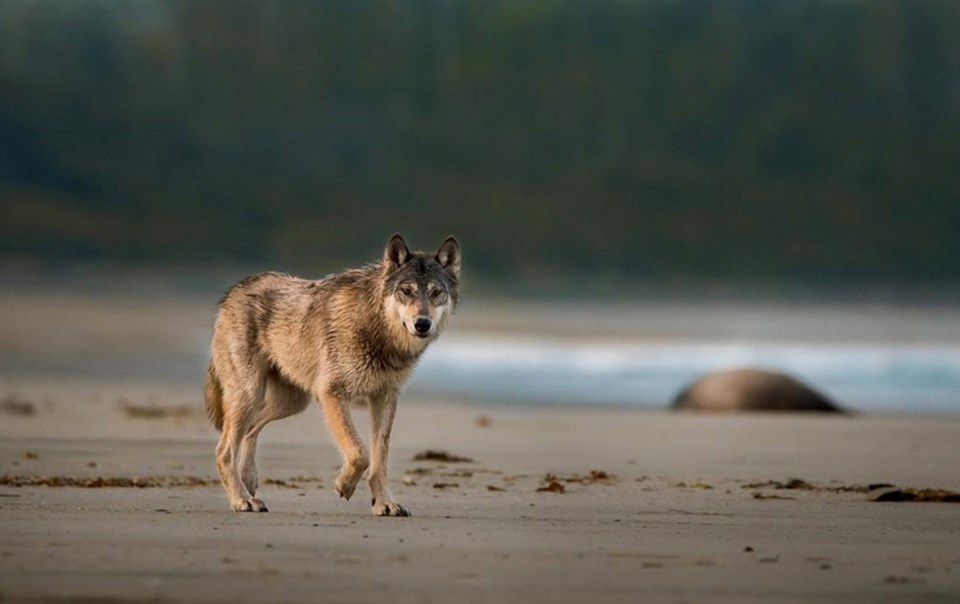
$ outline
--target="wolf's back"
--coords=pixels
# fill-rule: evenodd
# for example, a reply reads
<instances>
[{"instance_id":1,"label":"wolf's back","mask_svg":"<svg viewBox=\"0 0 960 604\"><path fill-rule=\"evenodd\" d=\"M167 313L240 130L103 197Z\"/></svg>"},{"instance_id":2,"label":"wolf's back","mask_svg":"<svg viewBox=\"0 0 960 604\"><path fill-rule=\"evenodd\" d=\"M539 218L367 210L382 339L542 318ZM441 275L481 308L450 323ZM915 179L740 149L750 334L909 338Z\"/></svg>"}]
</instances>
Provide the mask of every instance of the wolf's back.
<instances>
[{"instance_id":1,"label":"wolf's back","mask_svg":"<svg viewBox=\"0 0 960 604\"><path fill-rule=\"evenodd\" d=\"M217 430L221 430L224 418L223 399L223 389L214 367L212 358L208 365L205 382L205 401L208 417Z\"/></svg>"}]
</instances>

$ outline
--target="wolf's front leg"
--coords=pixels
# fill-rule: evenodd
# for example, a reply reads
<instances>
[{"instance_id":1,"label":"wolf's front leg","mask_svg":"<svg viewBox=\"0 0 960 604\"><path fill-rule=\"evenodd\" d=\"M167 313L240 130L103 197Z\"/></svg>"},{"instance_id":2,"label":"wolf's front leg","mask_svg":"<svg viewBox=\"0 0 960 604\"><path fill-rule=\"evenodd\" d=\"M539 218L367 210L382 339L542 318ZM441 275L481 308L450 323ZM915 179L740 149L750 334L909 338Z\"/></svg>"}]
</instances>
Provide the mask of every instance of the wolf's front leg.
<instances>
[{"instance_id":1,"label":"wolf's front leg","mask_svg":"<svg viewBox=\"0 0 960 604\"><path fill-rule=\"evenodd\" d=\"M384 397L370 401L371 424L371 445L372 461L370 470L369 483L372 497L371 504L373 514L380 516L410 516L410 512L397 503L390 492L387 480L387 471L389 442L397 404L397 392L392 392Z\"/></svg>"},{"instance_id":2,"label":"wolf's front leg","mask_svg":"<svg viewBox=\"0 0 960 604\"><path fill-rule=\"evenodd\" d=\"M338 396L327 393L320 398L327 425L333 435L343 459L343 464L335 482L335 490L340 497L349 500L353 494L358 483L369 464L369 460L352 420L349 407L349 401Z\"/></svg>"}]
</instances>

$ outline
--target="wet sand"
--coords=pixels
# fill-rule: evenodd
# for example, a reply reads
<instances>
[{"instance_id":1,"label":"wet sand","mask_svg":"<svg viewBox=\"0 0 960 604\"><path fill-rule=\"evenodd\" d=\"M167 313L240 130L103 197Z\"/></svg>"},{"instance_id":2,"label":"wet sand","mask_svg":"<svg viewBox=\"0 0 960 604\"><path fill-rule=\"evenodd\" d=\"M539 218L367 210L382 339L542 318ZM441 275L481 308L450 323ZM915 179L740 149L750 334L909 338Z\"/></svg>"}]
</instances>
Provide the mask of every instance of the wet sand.
<instances>
[{"instance_id":1,"label":"wet sand","mask_svg":"<svg viewBox=\"0 0 960 604\"><path fill-rule=\"evenodd\" d=\"M46 394L24 382L19 390L36 406L34 414L0 413L0 593L0 601L109 600L113 601L554 602L610 601L615 602L957 602L960 595L960 503L872 503L858 487L882 481L900 486L960 489L960 417L902 417L694 416L620 410L521 409L403 400L394 433L390 473L393 492L415 515L411 518L371 517L365 484L350 502L337 499L331 487L338 462L317 408L266 428L260 451L261 491L271 511L266 514L233 514L217 481L212 451L216 435L191 401L189 388L143 401L95 395L96 384L64 383ZM12 486L19 481L100 484L139 479L141 487ZM413 460L427 448L473 459L460 463ZM769 482L803 478L813 489L779 489Z\"/></svg>"}]
</instances>

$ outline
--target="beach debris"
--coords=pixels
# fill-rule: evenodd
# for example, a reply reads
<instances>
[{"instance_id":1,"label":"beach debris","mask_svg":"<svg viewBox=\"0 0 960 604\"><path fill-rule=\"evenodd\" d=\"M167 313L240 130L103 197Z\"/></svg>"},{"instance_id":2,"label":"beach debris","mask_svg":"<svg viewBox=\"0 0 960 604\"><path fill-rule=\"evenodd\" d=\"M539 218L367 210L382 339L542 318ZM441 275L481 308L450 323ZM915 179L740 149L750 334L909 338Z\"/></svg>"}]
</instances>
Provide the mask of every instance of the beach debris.
<instances>
[{"instance_id":1,"label":"beach debris","mask_svg":"<svg viewBox=\"0 0 960 604\"><path fill-rule=\"evenodd\" d=\"M0 479L0 485L17 487L32 486L94 488L141 488L164 487L209 486L220 482L192 476L177 477L171 476L154 476L142 478L116 477L81 477L59 476L18 476L2 475Z\"/></svg>"},{"instance_id":2,"label":"beach debris","mask_svg":"<svg viewBox=\"0 0 960 604\"><path fill-rule=\"evenodd\" d=\"M586 485L597 483L609 483L616 480L616 476L602 470L592 469L586 474L573 473L566 475L561 475L551 472L546 474L542 480L541 486L536 489L536 492L551 492L560 494L565 493L565 484L576 483ZM509 484L514 482L515 478L519 478L524 476L519 476L515 477L507 477L503 480Z\"/></svg>"},{"instance_id":3,"label":"beach debris","mask_svg":"<svg viewBox=\"0 0 960 604\"><path fill-rule=\"evenodd\" d=\"M506 489L504 488L498 487L494 485L487 485L487 491L493 492L497 492L506 491Z\"/></svg>"},{"instance_id":4,"label":"beach debris","mask_svg":"<svg viewBox=\"0 0 960 604\"><path fill-rule=\"evenodd\" d=\"M460 484L458 483L438 482L433 484L433 488L436 489L459 488Z\"/></svg>"},{"instance_id":5,"label":"beach debris","mask_svg":"<svg viewBox=\"0 0 960 604\"><path fill-rule=\"evenodd\" d=\"M677 394L672 403L673 409L687 411L712 412L756 412L761 411L818 412L843 412L833 401L795 378L784 373L754 368L743 368L709 373L686 387Z\"/></svg>"},{"instance_id":6,"label":"beach debris","mask_svg":"<svg viewBox=\"0 0 960 604\"><path fill-rule=\"evenodd\" d=\"M960 493L946 489L934 489L926 488L922 489L912 488L907 488L885 487L870 491L867 496L868 500L876 502L928 502L951 503L960 503Z\"/></svg>"},{"instance_id":7,"label":"beach debris","mask_svg":"<svg viewBox=\"0 0 960 604\"><path fill-rule=\"evenodd\" d=\"M138 405L122 399L118 403L126 416L130 418L139 419L157 419L180 418L191 417L196 411L192 405L165 406L154 404L142 405Z\"/></svg>"},{"instance_id":8,"label":"beach debris","mask_svg":"<svg viewBox=\"0 0 960 604\"><path fill-rule=\"evenodd\" d=\"M795 500L795 497L783 496L775 494L765 494L761 492L752 492L752 498L760 500Z\"/></svg>"},{"instance_id":9,"label":"beach debris","mask_svg":"<svg viewBox=\"0 0 960 604\"><path fill-rule=\"evenodd\" d=\"M796 478L789 478L785 481L768 480L768 481L748 483L739 486L743 489L755 489L768 488L778 490L798 490L818 492L851 493L865 493L869 491L868 486L856 485L838 485L834 486L822 485L816 485L802 479Z\"/></svg>"},{"instance_id":10,"label":"beach debris","mask_svg":"<svg viewBox=\"0 0 960 604\"><path fill-rule=\"evenodd\" d=\"M318 485L322 485L322 481L320 478L303 475L298 475L287 479L267 478L262 480L261 483L265 485L277 486L282 488L295 489L303 489L303 483L314 483Z\"/></svg>"},{"instance_id":11,"label":"beach debris","mask_svg":"<svg viewBox=\"0 0 960 604\"><path fill-rule=\"evenodd\" d=\"M770 480L763 482L748 483L740 486L746 489L765 488L783 489L794 490L816 490L811 484L804 480L797 478L790 478L783 482L774 480Z\"/></svg>"},{"instance_id":12,"label":"beach debris","mask_svg":"<svg viewBox=\"0 0 960 604\"><path fill-rule=\"evenodd\" d=\"M679 488L690 488L694 489L711 490L715 488L711 485L703 482L696 481L687 483L682 481L673 485L674 487Z\"/></svg>"},{"instance_id":13,"label":"beach debris","mask_svg":"<svg viewBox=\"0 0 960 604\"><path fill-rule=\"evenodd\" d=\"M19 398L14 395L7 395L0 404L0 412L11 415L24 416L32 416L36 414L36 408L34 404L28 401Z\"/></svg>"},{"instance_id":14,"label":"beach debris","mask_svg":"<svg viewBox=\"0 0 960 604\"><path fill-rule=\"evenodd\" d=\"M946 489L936 489L926 488L922 489L906 488L904 491L915 496L914 501L923 502L935 502L960 503L960 493Z\"/></svg>"},{"instance_id":15,"label":"beach debris","mask_svg":"<svg viewBox=\"0 0 960 604\"><path fill-rule=\"evenodd\" d=\"M656 569L665 567L666 565L675 563L680 557L672 555L661 555L637 552L610 552L602 555L607 558L624 559L633 559L638 561L641 568L648 569ZM715 562L711 559L701 558L692 561L695 566L714 566ZM582 554L577 556L582 559Z\"/></svg>"},{"instance_id":16,"label":"beach debris","mask_svg":"<svg viewBox=\"0 0 960 604\"><path fill-rule=\"evenodd\" d=\"M322 484L323 480L319 477L303 475L301 474L289 478L288 481L299 483L315 483Z\"/></svg>"},{"instance_id":17,"label":"beach debris","mask_svg":"<svg viewBox=\"0 0 960 604\"><path fill-rule=\"evenodd\" d=\"M417 483L413 475L408 474L404 474L402 478L402 483L407 486L416 486Z\"/></svg>"},{"instance_id":18,"label":"beach debris","mask_svg":"<svg viewBox=\"0 0 960 604\"><path fill-rule=\"evenodd\" d=\"M547 474L543 481L546 483L542 486L536 489L536 492L550 492L560 494L565 493L565 487L562 483L558 481L557 476L553 474Z\"/></svg>"},{"instance_id":19,"label":"beach debris","mask_svg":"<svg viewBox=\"0 0 960 604\"><path fill-rule=\"evenodd\" d=\"M886 483L879 482L866 485L819 485L797 478L790 478L784 482L772 480L742 484L741 489L752 489L798 490L814 492L841 493L861 493L866 494L868 500L879 502L923 502L960 503L960 493L948 489L936 488L920 488L906 487L902 488ZM788 499L777 495L754 492L752 496L756 499Z\"/></svg>"},{"instance_id":20,"label":"beach debris","mask_svg":"<svg viewBox=\"0 0 960 604\"><path fill-rule=\"evenodd\" d=\"M473 459L461 456L453 455L444 450L435 450L429 449L419 452L414 456L413 461L432 461L450 463L474 463Z\"/></svg>"},{"instance_id":21,"label":"beach debris","mask_svg":"<svg viewBox=\"0 0 960 604\"><path fill-rule=\"evenodd\" d=\"M300 488L299 485L292 483L288 483L287 481L280 479L267 478L262 480L262 484L282 487L289 488Z\"/></svg>"},{"instance_id":22,"label":"beach debris","mask_svg":"<svg viewBox=\"0 0 960 604\"><path fill-rule=\"evenodd\" d=\"M22 453L22 459L29 460L34 460L39 458L38 454L32 451L28 450L27 450Z\"/></svg>"},{"instance_id":23,"label":"beach debris","mask_svg":"<svg viewBox=\"0 0 960 604\"><path fill-rule=\"evenodd\" d=\"M926 583L924 579L904 576L888 575L884 577L884 584L921 584Z\"/></svg>"},{"instance_id":24,"label":"beach debris","mask_svg":"<svg viewBox=\"0 0 960 604\"><path fill-rule=\"evenodd\" d=\"M587 474L573 473L561 476L553 473L548 473L543 482L548 482L554 480L566 483L577 483L587 485L597 483L605 483L615 481L618 477L602 470L592 469Z\"/></svg>"},{"instance_id":25,"label":"beach debris","mask_svg":"<svg viewBox=\"0 0 960 604\"><path fill-rule=\"evenodd\" d=\"M478 427L486 428L491 426L492 422L491 418L485 415L481 415L476 417L474 421L475 425Z\"/></svg>"},{"instance_id":26,"label":"beach debris","mask_svg":"<svg viewBox=\"0 0 960 604\"><path fill-rule=\"evenodd\" d=\"M746 553L751 553L755 551L753 547L751 546L746 546L743 551Z\"/></svg>"},{"instance_id":27,"label":"beach debris","mask_svg":"<svg viewBox=\"0 0 960 604\"><path fill-rule=\"evenodd\" d=\"M105 477L101 476L89 477L66 476L18 475L1 475L0 486L23 487L34 487L38 486L84 488L164 488L217 486L220 480L192 476ZM273 479L265 479L262 483L295 489L300 488L299 484L306 482L321 482L319 478L296 476L285 480Z\"/></svg>"}]
</instances>

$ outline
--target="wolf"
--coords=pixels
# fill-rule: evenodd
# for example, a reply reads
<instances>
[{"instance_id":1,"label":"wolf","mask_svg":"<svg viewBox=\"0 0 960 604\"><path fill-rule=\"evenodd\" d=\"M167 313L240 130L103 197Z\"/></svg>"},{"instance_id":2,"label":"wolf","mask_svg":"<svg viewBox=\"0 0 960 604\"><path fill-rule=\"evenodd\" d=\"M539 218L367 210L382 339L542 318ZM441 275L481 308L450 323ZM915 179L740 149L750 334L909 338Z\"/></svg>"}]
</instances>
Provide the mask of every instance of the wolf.
<instances>
[{"instance_id":1,"label":"wolf","mask_svg":"<svg viewBox=\"0 0 960 604\"><path fill-rule=\"evenodd\" d=\"M450 235L434 254L410 250L402 236L394 234L387 243L380 261L312 281L273 271L247 277L228 290L220 302L216 317L205 384L205 401L209 417L221 434L215 452L220 477L233 510L241 512L267 512L267 505L255 496L259 482L255 460L258 434L268 423L303 411L314 397L320 404L327 424L343 460L334 487L339 496L349 501L368 466L372 514L380 516L410 516L409 511L394 499L387 484L388 448L400 390L428 346L439 336L460 304L461 251L457 239ZM370 412L370 456L366 451L351 418L350 405L365 400Z\"/></svg>"}]
</instances>

